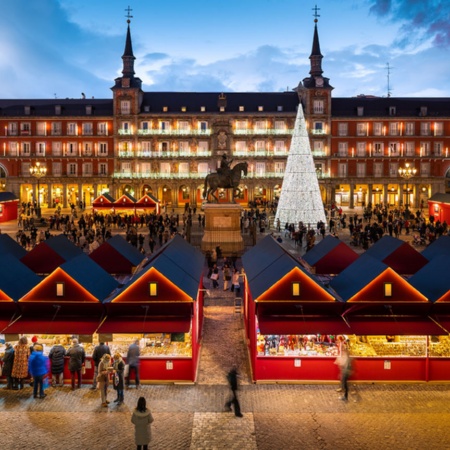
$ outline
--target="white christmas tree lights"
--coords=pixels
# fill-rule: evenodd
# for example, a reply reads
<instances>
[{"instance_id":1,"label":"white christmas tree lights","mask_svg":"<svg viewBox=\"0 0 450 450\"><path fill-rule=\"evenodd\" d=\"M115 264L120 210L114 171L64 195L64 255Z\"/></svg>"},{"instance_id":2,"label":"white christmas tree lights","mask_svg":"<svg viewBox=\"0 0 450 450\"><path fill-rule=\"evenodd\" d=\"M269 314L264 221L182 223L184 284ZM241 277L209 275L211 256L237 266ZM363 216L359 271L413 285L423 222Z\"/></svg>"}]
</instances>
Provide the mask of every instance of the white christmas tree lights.
<instances>
[{"instance_id":1,"label":"white christmas tree lights","mask_svg":"<svg viewBox=\"0 0 450 450\"><path fill-rule=\"evenodd\" d=\"M323 201L322 200L316 171L313 159L302 106L299 103L298 110L284 175L281 193L276 213L275 224L279 218L282 229L286 223L293 223L297 229L300 220L306 226L316 227L317 222L322 221L326 223Z\"/></svg>"}]
</instances>

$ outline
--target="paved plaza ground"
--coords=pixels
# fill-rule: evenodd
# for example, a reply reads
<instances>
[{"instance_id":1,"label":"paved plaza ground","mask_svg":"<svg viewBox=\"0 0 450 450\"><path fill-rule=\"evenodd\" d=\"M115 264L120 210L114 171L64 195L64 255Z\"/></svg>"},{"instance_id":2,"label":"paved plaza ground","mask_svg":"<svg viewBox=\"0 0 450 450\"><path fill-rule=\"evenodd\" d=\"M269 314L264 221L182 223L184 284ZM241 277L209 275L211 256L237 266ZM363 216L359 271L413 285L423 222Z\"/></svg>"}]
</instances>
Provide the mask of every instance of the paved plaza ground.
<instances>
[{"instance_id":1,"label":"paved plaza ground","mask_svg":"<svg viewBox=\"0 0 450 450\"><path fill-rule=\"evenodd\" d=\"M249 450L344 450L417 449L450 450L450 384L358 384L352 391L348 402L341 401L336 390L338 383L309 385L297 384L251 384L241 315L234 310L233 293L213 289L206 300L204 333L197 384L146 385L139 389L125 390L125 403L119 407L112 403L106 408L101 408L100 393L89 390L90 385L84 385L81 390L71 391L69 387L47 389L46 399L33 399L30 386L21 391L0 390L0 450L30 449L71 450L85 449L100 450L121 450L134 449L133 430L130 418L139 396L145 396L155 419L152 426L153 438L150 448L164 450L226 450L230 449ZM240 401L244 418L236 418L232 413L224 411L224 405L229 395L225 374L234 363L238 366L241 377ZM2 232L15 232L12 225L2 225ZM292 252L298 252L289 241L285 243ZM114 400L112 388L108 399Z\"/></svg>"}]
</instances>

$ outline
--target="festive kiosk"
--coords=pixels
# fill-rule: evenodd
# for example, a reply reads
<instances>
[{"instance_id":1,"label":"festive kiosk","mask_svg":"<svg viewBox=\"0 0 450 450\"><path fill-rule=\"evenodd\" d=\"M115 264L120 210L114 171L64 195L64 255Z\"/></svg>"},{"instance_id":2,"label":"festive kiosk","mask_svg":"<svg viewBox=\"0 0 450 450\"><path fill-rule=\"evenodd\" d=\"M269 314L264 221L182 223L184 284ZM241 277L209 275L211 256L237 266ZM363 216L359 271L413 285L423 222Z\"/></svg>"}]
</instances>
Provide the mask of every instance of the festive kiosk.
<instances>
[{"instance_id":1,"label":"festive kiosk","mask_svg":"<svg viewBox=\"0 0 450 450\"><path fill-rule=\"evenodd\" d=\"M428 260L420 253L412 247L409 243L391 236L385 235L364 253L384 263L401 275L410 275L415 273L427 264Z\"/></svg>"},{"instance_id":2,"label":"festive kiosk","mask_svg":"<svg viewBox=\"0 0 450 450\"><path fill-rule=\"evenodd\" d=\"M61 234L44 241L40 243L20 259L25 265L38 274L48 274L52 272L57 268L66 262L82 254L82 249L74 245L64 234Z\"/></svg>"},{"instance_id":3,"label":"festive kiosk","mask_svg":"<svg viewBox=\"0 0 450 450\"><path fill-rule=\"evenodd\" d=\"M324 239L319 242L303 256L303 260L307 263L312 272L318 274L334 275L339 273L355 261L360 256L353 249L344 242L328 234Z\"/></svg>"},{"instance_id":4,"label":"festive kiosk","mask_svg":"<svg viewBox=\"0 0 450 450\"><path fill-rule=\"evenodd\" d=\"M142 382L194 382L196 378L203 314L203 295L202 276L204 265L204 256L177 234L150 260L137 269L134 275L124 286L105 301L107 315L97 331L102 340L108 342L113 351L120 351L125 357L130 343L138 341L141 351L140 377Z\"/></svg>"},{"instance_id":5,"label":"festive kiosk","mask_svg":"<svg viewBox=\"0 0 450 450\"><path fill-rule=\"evenodd\" d=\"M13 220L17 220L18 216L18 207L19 199L11 192L0 192L0 223L9 221Z\"/></svg>"},{"instance_id":6,"label":"festive kiosk","mask_svg":"<svg viewBox=\"0 0 450 450\"><path fill-rule=\"evenodd\" d=\"M334 362L339 352L339 341L336 337L349 331L349 327L341 317L344 305L336 297L316 276L307 272L298 261L294 258L271 237L267 237L243 255L242 260L246 275L244 295L244 315L252 369L253 381L264 381L337 380L338 371Z\"/></svg>"},{"instance_id":7,"label":"festive kiosk","mask_svg":"<svg viewBox=\"0 0 450 450\"><path fill-rule=\"evenodd\" d=\"M355 359L354 379L362 380L423 381L427 379L428 365L427 356L428 336L438 334L441 328L429 317L432 305L425 296L387 265L375 259L366 253L334 279L329 284L346 303L342 316L349 326L349 333L345 336L349 341L350 353Z\"/></svg>"},{"instance_id":8,"label":"festive kiosk","mask_svg":"<svg viewBox=\"0 0 450 450\"><path fill-rule=\"evenodd\" d=\"M19 335L36 336L39 342L44 345L44 351L47 355L54 343L60 343L69 348L72 338L77 337L85 349L87 356L91 355L95 344L93 336L100 323L103 316L103 309L102 300L117 288L118 284L116 280L102 269L86 255L82 254L59 267L38 284L31 288L27 292L18 302L20 315L5 328L4 333L16 335L18 341ZM86 362L86 369L85 379L93 379L93 368L89 357ZM65 379L70 378L66 368Z\"/></svg>"},{"instance_id":9,"label":"festive kiosk","mask_svg":"<svg viewBox=\"0 0 450 450\"><path fill-rule=\"evenodd\" d=\"M160 212L160 203L158 199L151 194L147 193L140 199L136 202L135 206L137 210L143 210L146 212L153 212L153 211L157 214L161 213Z\"/></svg>"},{"instance_id":10,"label":"festive kiosk","mask_svg":"<svg viewBox=\"0 0 450 450\"><path fill-rule=\"evenodd\" d=\"M116 235L102 244L88 256L107 272L111 274L118 275L129 274L133 273L137 266L142 262L145 257L134 246L129 243L120 235Z\"/></svg>"},{"instance_id":11,"label":"festive kiosk","mask_svg":"<svg viewBox=\"0 0 450 450\"><path fill-rule=\"evenodd\" d=\"M115 207L114 206L115 199L105 192L104 194L102 194L94 200L92 205L95 212L97 210L102 211L111 210Z\"/></svg>"},{"instance_id":12,"label":"festive kiosk","mask_svg":"<svg viewBox=\"0 0 450 450\"><path fill-rule=\"evenodd\" d=\"M445 221L448 223L450 222L450 194L446 193L437 193L428 199L428 207L429 217L434 219L435 222L440 221L441 223Z\"/></svg>"},{"instance_id":13,"label":"festive kiosk","mask_svg":"<svg viewBox=\"0 0 450 450\"><path fill-rule=\"evenodd\" d=\"M427 380L434 381L450 380L450 284L448 270L450 266L450 255L441 254L433 258L432 261L414 275L408 280L411 285L425 295L433 304L431 311L430 317L440 328L436 334L429 336L428 345L428 373Z\"/></svg>"}]
</instances>

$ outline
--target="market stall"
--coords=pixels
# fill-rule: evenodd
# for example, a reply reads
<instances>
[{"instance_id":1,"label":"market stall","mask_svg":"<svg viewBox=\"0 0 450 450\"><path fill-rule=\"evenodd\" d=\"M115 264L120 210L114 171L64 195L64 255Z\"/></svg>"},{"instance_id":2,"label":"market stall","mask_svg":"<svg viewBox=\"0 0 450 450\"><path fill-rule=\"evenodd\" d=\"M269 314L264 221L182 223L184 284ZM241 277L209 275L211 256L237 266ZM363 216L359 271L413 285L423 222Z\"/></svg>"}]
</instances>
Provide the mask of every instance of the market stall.
<instances>
[{"instance_id":1,"label":"market stall","mask_svg":"<svg viewBox=\"0 0 450 450\"><path fill-rule=\"evenodd\" d=\"M202 274L204 266L204 256L178 235L171 240L118 291L104 301L107 314L97 331L109 344L113 351L120 351L125 357L129 346L132 342L138 341L141 351L141 382L154 382L195 381L197 371L203 314L203 297Z\"/></svg>"},{"instance_id":2,"label":"market stall","mask_svg":"<svg viewBox=\"0 0 450 450\"><path fill-rule=\"evenodd\" d=\"M52 272L58 267L83 253L82 249L69 240L64 234L60 234L44 241L35 246L35 247L20 259L23 263L37 274L48 274Z\"/></svg>"},{"instance_id":3,"label":"market stall","mask_svg":"<svg viewBox=\"0 0 450 450\"><path fill-rule=\"evenodd\" d=\"M443 235L438 238L431 243L422 251L422 255L429 261L433 260L436 257L442 255L446 255L450 256L450 235Z\"/></svg>"},{"instance_id":4,"label":"market stall","mask_svg":"<svg viewBox=\"0 0 450 450\"><path fill-rule=\"evenodd\" d=\"M114 206L115 199L108 194L109 193L104 193L99 196L93 201L92 206L94 211L98 210L103 211L107 210L111 210L115 207Z\"/></svg>"},{"instance_id":5,"label":"market stall","mask_svg":"<svg viewBox=\"0 0 450 450\"><path fill-rule=\"evenodd\" d=\"M136 247L127 242L121 235L116 235L102 244L88 256L108 273L118 275L131 274L142 261L145 258L143 254L138 251Z\"/></svg>"},{"instance_id":6,"label":"market stall","mask_svg":"<svg viewBox=\"0 0 450 450\"><path fill-rule=\"evenodd\" d=\"M340 341L339 337L350 329L341 316L343 305L318 277L307 272L300 263L278 244L270 235L242 256L246 276L244 295L244 309L247 339L251 360L253 381L264 381L337 380L338 370L334 362L339 353Z\"/></svg>"},{"instance_id":7,"label":"market stall","mask_svg":"<svg viewBox=\"0 0 450 450\"><path fill-rule=\"evenodd\" d=\"M355 359L355 369L354 377L359 380L424 381L428 380L428 340L430 335L440 334L440 327L429 317L432 305L425 296L387 265L373 258L366 253L334 279L329 284L346 303L345 310L342 316L350 326L350 333L346 336L350 342L350 353Z\"/></svg>"},{"instance_id":8,"label":"market stall","mask_svg":"<svg viewBox=\"0 0 450 450\"><path fill-rule=\"evenodd\" d=\"M44 347L44 352L48 354L52 346L57 343L61 343L68 348L73 337L77 337L85 349L87 355L85 380L92 380L93 370L90 357L95 343L94 335L104 315L102 300L117 288L118 284L115 279L108 274L87 256L82 254L53 271L50 275L28 290L18 301L20 315L10 322L3 331L4 335L13 336L16 342L20 335L35 336ZM66 367L65 372L65 380L70 377Z\"/></svg>"},{"instance_id":9,"label":"market stall","mask_svg":"<svg viewBox=\"0 0 450 450\"><path fill-rule=\"evenodd\" d=\"M13 220L17 220L18 216L18 206L19 200L16 195L11 192L0 192L0 223L9 221Z\"/></svg>"},{"instance_id":10,"label":"market stall","mask_svg":"<svg viewBox=\"0 0 450 450\"><path fill-rule=\"evenodd\" d=\"M8 254L12 255L19 260L27 254L27 252L17 241L12 238L7 234L0 234L0 256Z\"/></svg>"},{"instance_id":11,"label":"market stall","mask_svg":"<svg viewBox=\"0 0 450 450\"><path fill-rule=\"evenodd\" d=\"M328 235L310 249L302 258L308 265L311 269L313 273L331 275L339 273L355 261L356 261L359 255L348 245L344 242L330 235Z\"/></svg>"},{"instance_id":12,"label":"market stall","mask_svg":"<svg viewBox=\"0 0 450 450\"><path fill-rule=\"evenodd\" d=\"M384 263L401 275L410 275L415 273L427 264L428 260L412 246L409 243L391 236L385 235L367 250L364 254L372 257Z\"/></svg>"}]
</instances>

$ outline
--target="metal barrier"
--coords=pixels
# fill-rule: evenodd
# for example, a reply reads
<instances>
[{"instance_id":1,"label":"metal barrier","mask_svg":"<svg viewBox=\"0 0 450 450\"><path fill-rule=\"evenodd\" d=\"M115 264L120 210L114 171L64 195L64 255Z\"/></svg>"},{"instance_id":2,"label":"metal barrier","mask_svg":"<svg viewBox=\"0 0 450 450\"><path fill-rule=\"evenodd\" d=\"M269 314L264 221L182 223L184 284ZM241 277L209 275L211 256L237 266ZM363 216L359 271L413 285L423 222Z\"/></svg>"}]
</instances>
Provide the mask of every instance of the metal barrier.
<instances>
[{"instance_id":1,"label":"metal barrier","mask_svg":"<svg viewBox=\"0 0 450 450\"><path fill-rule=\"evenodd\" d=\"M237 313L241 314L242 310L242 298L240 297L236 297L234 300L234 312Z\"/></svg>"}]
</instances>

